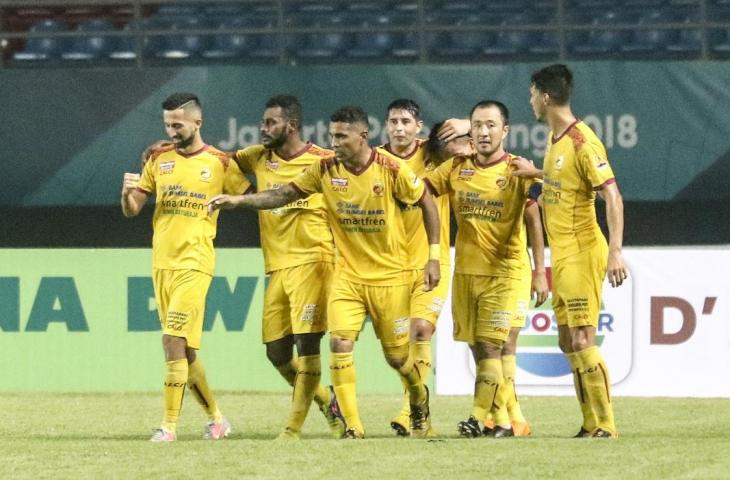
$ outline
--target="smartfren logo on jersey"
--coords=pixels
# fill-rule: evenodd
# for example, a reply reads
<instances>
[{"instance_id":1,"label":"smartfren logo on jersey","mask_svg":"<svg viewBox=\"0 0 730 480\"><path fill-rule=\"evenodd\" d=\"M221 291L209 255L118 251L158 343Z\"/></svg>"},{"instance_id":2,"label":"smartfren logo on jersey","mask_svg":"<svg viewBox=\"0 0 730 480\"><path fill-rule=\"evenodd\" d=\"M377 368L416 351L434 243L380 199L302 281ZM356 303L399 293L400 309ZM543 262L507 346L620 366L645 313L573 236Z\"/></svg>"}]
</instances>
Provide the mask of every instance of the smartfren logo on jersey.
<instances>
[{"instance_id":1,"label":"smartfren logo on jersey","mask_svg":"<svg viewBox=\"0 0 730 480\"><path fill-rule=\"evenodd\" d=\"M557 321L552 309L551 298L538 308L531 307L528 312L525 324L520 333L517 350L518 382L523 385L573 385L573 380L570 365L558 345L558 334ZM611 381L615 384L627 377L631 369L632 361L633 326L632 314L633 310L633 288L631 274L620 287L614 288L605 279L603 289L603 299L600 310L596 335L596 343L599 347L611 374ZM548 267L548 280L551 285L550 269Z\"/></svg>"}]
</instances>

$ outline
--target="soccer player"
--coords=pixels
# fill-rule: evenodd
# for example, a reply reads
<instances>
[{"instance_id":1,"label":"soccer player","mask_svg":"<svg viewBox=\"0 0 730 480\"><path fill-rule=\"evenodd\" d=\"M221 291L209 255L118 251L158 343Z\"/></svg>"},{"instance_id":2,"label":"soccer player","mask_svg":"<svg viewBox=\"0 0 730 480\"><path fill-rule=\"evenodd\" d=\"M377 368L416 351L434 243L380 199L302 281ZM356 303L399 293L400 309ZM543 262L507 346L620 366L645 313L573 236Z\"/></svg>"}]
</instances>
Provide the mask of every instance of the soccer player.
<instances>
[{"instance_id":1,"label":"soccer player","mask_svg":"<svg viewBox=\"0 0 730 480\"><path fill-rule=\"evenodd\" d=\"M153 220L153 275L155 296L163 333L163 345L166 361L166 372L164 382L164 415L160 428L155 429L150 440L154 442L171 442L176 440L176 427L186 384L204 409L209 418L203 438L214 440L222 439L230 433L231 425L222 415L208 384L201 360L197 358L196 351L200 348L207 291L211 281L215 263L213 242L216 232L217 216L207 216L206 205L209 199L223 192L240 193L247 191L250 185L238 167L227 155L204 143L201 136L202 112L199 99L191 93L175 93L162 103L165 131L172 140L172 145L155 150L145 163L142 174L124 173L121 203L123 214L127 217L137 216L151 194L157 196Z\"/></svg>"},{"instance_id":2,"label":"soccer player","mask_svg":"<svg viewBox=\"0 0 730 480\"><path fill-rule=\"evenodd\" d=\"M419 205L402 205L402 216L407 237L407 250L409 254L408 269L411 275L410 308L410 341L409 354L412 358L424 384L427 384L432 367L431 339L435 331L436 323L448 293L450 274L450 265L449 230L450 224L448 196L443 196L435 200L441 224L440 238L441 280L437 287L425 292L423 285L424 279L423 270L429 256L428 246ZM377 148L378 152L403 160L421 179L442 161L443 153L448 147L442 142L435 143L417 138L423 127L419 105L411 99L397 99L388 105L386 122L389 142ZM410 432L410 400L405 379L400 378L404 385L404 398L401 410L391 421L391 426L398 436L407 436ZM464 141L453 140L452 147ZM441 149L429 149L428 146L441 146Z\"/></svg>"},{"instance_id":3,"label":"soccer player","mask_svg":"<svg viewBox=\"0 0 730 480\"><path fill-rule=\"evenodd\" d=\"M494 428L486 432L496 438L513 436L514 432L506 408L509 391L505 384L502 355L505 344L511 334L511 324L516 316L518 296L516 287L525 276L525 266L529 264L526 248L524 213L533 185L540 183L511 176L511 163L515 157L505 151L503 141L509 131L509 113L505 105L495 100L486 100L476 104L470 113L471 137L476 154L449 159L426 177L426 182L434 195L449 195L458 226L456 245L456 262L453 284L452 307L455 340L467 342L472 350L477 368L472 414L468 419L458 423L459 434L470 437L482 435L483 429L480 423L484 421L488 412L493 411ZM544 268L540 274L544 277Z\"/></svg>"},{"instance_id":4,"label":"soccer player","mask_svg":"<svg viewBox=\"0 0 730 480\"><path fill-rule=\"evenodd\" d=\"M334 389L347 426L343 438L364 438L365 431L358 412L353 349L366 315L370 314L376 334L380 341L387 361L406 379L410 395L411 427L413 436L426 437L430 429L429 394L408 354L410 274L407 269L406 237L398 203L421 205L431 253L424 269L424 289L429 290L438 285L440 276L439 218L437 210L423 183L405 163L380 154L368 145L368 116L360 107L341 107L330 116L329 130L334 156L313 164L286 186L250 195L238 196L223 195L213 198L209 204L210 211L238 206L257 209L277 208L316 193L322 193L330 221L338 254L338 258L329 295L327 312L331 354L330 366Z\"/></svg>"},{"instance_id":5,"label":"soccer player","mask_svg":"<svg viewBox=\"0 0 730 480\"><path fill-rule=\"evenodd\" d=\"M595 341L596 330L601 302L603 280L607 274L612 287L620 286L628 275L622 255L623 219L623 202L603 144L591 129L573 114L570 104L573 82L572 72L564 65L555 64L534 72L531 78L530 102L536 118L549 124L550 134L542 171L528 161L517 160L514 174L529 177L542 177L545 181L542 202L552 260L553 282L553 306L558 323L560 348L566 355L572 367L576 392L583 416L583 423L576 437L612 438L617 436L611 399L608 370ZM597 223L595 208L596 193L605 200L609 237L608 245Z\"/></svg>"},{"instance_id":6,"label":"soccer player","mask_svg":"<svg viewBox=\"0 0 730 480\"><path fill-rule=\"evenodd\" d=\"M288 423L280 438L298 438L313 398L325 416L334 435L338 438L342 436L344 427L334 395L330 399L330 391L321 385L320 341L326 328L326 303L334 259L334 244L321 194L314 194L305 199L299 199L279 208L259 211L260 232L266 272L270 276L265 295L262 329L262 334L268 359L293 388L292 405ZM300 130L302 123L302 108L297 98L289 95L278 95L269 99L265 105L260 128L262 144L250 146L236 152L234 157L243 172L255 174L259 189L277 189L288 184L305 169L321 160L332 156L332 152L302 140ZM295 345L299 356L292 354Z\"/></svg>"}]
</instances>

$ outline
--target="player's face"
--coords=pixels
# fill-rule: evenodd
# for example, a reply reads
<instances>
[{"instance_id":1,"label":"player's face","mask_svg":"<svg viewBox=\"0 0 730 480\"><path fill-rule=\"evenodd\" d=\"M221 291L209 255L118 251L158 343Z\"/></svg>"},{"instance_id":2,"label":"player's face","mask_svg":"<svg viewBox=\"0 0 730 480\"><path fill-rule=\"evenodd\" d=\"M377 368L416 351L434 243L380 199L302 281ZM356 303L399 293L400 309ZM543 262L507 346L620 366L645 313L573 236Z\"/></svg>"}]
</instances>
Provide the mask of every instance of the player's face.
<instances>
[{"instance_id":1,"label":"player's face","mask_svg":"<svg viewBox=\"0 0 730 480\"><path fill-rule=\"evenodd\" d=\"M530 103L532 107L534 115L537 120L542 121L545 119L545 113L546 105L544 95L533 85L531 85L530 90Z\"/></svg>"},{"instance_id":2,"label":"player's face","mask_svg":"<svg viewBox=\"0 0 730 480\"><path fill-rule=\"evenodd\" d=\"M471 154L473 150L470 135L464 135L456 138L448 142L445 146L445 151L448 157L447 158L455 156L467 156Z\"/></svg>"},{"instance_id":3,"label":"player's face","mask_svg":"<svg viewBox=\"0 0 730 480\"><path fill-rule=\"evenodd\" d=\"M273 107L265 109L260 126L260 132L261 142L265 147L275 149L281 147L286 141L290 132L290 123L283 113L281 107Z\"/></svg>"},{"instance_id":4,"label":"player's face","mask_svg":"<svg viewBox=\"0 0 730 480\"><path fill-rule=\"evenodd\" d=\"M422 129L423 122L415 118L412 113L404 109L391 109L388 114L387 123L387 129L390 145L400 149L411 146Z\"/></svg>"},{"instance_id":5,"label":"player's face","mask_svg":"<svg viewBox=\"0 0 730 480\"><path fill-rule=\"evenodd\" d=\"M475 110L471 118L471 138L474 146L477 153L482 155L488 157L502 148L502 143L510 128L505 125L500 110L495 106L487 106Z\"/></svg>"},{"instance_id":6,"label":"player's face","mask_svg":"<svg viewBox=\"0 0 730 480\"><path fill-rule=\"evenodd\" d=\"M329 127L329 131L331 147L334 150L337 160L345 162L351 162L367 144L368 132L358 123L353 124L341 122L330 122Z\"/></svg>"},{"instance_id":7,"label":"player's face","mask_svg":"<svg viewBox=\"0 0 730 480\"><path fill-rule=\"evenodd\" d=\"M183 149L192 144L202 125L202 121L198 115L196 115L194 110L177 109L175 110L163 110L163 121L167 135L174 143L176 148Z\"/></svg>"}]
</instances>

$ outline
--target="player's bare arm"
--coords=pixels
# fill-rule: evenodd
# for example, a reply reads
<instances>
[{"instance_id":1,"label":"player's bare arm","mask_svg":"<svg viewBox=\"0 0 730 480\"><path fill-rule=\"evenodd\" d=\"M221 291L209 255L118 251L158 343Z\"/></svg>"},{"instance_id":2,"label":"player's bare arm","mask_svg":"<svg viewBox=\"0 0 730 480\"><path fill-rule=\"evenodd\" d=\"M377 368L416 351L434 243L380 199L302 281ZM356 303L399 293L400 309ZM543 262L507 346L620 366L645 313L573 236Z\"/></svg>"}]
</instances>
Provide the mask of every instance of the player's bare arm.
<instances>
[{"instance_id":1,"label":"player's bare arm","mask_svg":"<svg viewBox=\"0 0 730 480\"><path fill-rule=\"evenodd\" d=\"M469 119L462 119L452 118L445 121L438 132L438 138L444 142L448 142L462 136L470 133L471 123Z\"/></svg>"},{"instance_id":2,"label":"player's bare arm","mask_svg":"<svg viewBox=\"0 0 730 480\"><path fill-rule=\"evenodd\" d=\"M533 256L534 268L532 275L532 282L531 287L532 295L535 299L535 307L539 306L545 302L548 296L549 290L546 275L544 256L544 240L542 223L539 208L535 202L525 208L525 220L527 228L527 233L530 243Z\"/></svg>"},{"instance_id":3,"label":"player's bare arm","mask_svg":"<svg viewBox=\"0 0 730 480\"><path fill-rule=\"evenodd\" d=\"M122 211L125 217L133 217L139 214L147 199L147 194L139 190L138 187L140 179L140 174L134 173L125 173L123 179L123 183L121 195L121 201Z\"/></svg>"},{"instance_id":4,"label":"player's bare arm","mask_svg":"<svg viewBox=\"0 0 730 480\"><path fill-rule=\"evenodd\" d=\"M436 287L440 280L440 222L437 208L428 190L427 188L418 203L422 211L423 221L427 236L429 245L434 251L429 253L429 259L424 269L424 291L429 291Z\"/></svg>"},{"instance_id":5,"label":"player's bare arm","mask_svg":"<svg viewBox=\"0 0 730 480\"><path fill-rule=\"evenodd\" d=\"M283 206L291 202L307 196L291 184L289 184L278 189L268 190L254 194L236 195L218 195L212 198L208 203L208 212L211 213L219 209L246 208L256 210L265 210Z\"/></svg>"},{"instance_id":6,"label":"player's bare arm","mask_svg":"<svg viewBox=\"0 0 730 480\"><path fill-rule=\"evenodd\" d=\"M543 170L537 168L532 161L523 157L516 157L512 159L511 164L512 168L512 174L518 177L527 178L543 178Z\"/></svg>"},{"instance_id":7,"label":"player's bare arm","mask_svg":"<svg viewBox=\"0 0 730 480\"><path fill-rule=\"evenodd\" d=\"M598 193L601 198L606 201L606 207L607 221L609 232L609 250L607 268L607 273L610 284L614 287L620 286L627 277L627 272L622 254L622 247L624 223L623 206L623 201L620 192L616 183L611 183L604 186Z\"/></svg>"}]
</instances>

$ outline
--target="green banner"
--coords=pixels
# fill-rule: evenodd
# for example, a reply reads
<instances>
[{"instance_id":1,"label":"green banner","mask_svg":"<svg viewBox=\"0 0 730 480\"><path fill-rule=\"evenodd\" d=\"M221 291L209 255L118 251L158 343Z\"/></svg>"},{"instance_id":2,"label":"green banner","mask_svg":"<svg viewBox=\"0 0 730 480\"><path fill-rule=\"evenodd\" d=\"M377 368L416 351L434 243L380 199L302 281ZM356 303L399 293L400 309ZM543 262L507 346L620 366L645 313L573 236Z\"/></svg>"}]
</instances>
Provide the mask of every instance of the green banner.
<instances>
[{"instance_id":1,"label":"green banner","mask_svg":"<svg viewBox=\"0 0 730 480\"><path fill-rule=\"evenodd\" d=\"M0 253L0 346L6 367L0 379L0 391L43 391L66 392L101 391L147 391L160 389L164 371L164 358L151 278L151 251L144 249L70 249L66 250L2 249ZM230 390L287 391L289 387L267 360L261 338L261 321L265 280L263 273L263 258L259 249L218 249L217 268L208 296L201 353L212 388ZM396 392L401 388L396 373L388 367L370 325L366 325L355 350L359 391L377 393ZM322 341L323 382L329 382L327 336Z\"/></svg>"}]
</instances>

